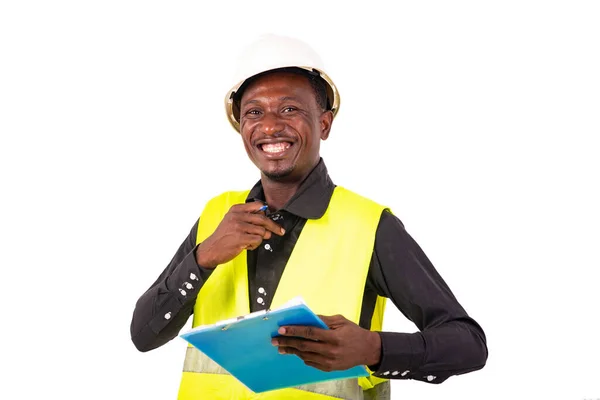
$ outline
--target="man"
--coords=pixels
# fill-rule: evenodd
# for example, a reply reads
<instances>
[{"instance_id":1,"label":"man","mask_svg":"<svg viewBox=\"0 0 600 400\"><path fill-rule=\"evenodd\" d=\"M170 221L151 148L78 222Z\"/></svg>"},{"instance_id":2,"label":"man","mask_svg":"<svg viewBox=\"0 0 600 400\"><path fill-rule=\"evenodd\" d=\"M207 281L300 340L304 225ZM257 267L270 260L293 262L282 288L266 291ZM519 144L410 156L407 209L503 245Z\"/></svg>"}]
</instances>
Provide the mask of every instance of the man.
<instances>
[{"instance_id":1,"label":"man","mask_svg":"<svg viewBox=\"0 0 600 400\"><path fill-rule=\"evenodd\" d=\"M331 329L327 330L305 327L283 327L272 343L282 353L300 357L308 365L326 371L346 369L365 364L373 374L368 378L328 382L256 395L247 390L225 371L193 347L187 349L179 398L326 399L386 399L390 396L389 379L412 379L430 383L441 383L450 377L483 368L487 360L486 338L482 329L464 310L416 242L410 236L399 219L383 206L334 184L319 153L320 141L328 138L341 101L337 89L322 67L320 58L303 42L278 36L265 36L249 48L242 63L241 79L226 95L226 111L231 124L239 133L248 155L260 171L261 179L250 191L222 193L211 200L168 266L136 304L131 326L132 341L140 351L149 351L173 339L193 313L195 326L277 306L300 294ZM381 332L386 299L390 299L399 310L420 329L415 333Z\"/></svg>"}]
</instances>

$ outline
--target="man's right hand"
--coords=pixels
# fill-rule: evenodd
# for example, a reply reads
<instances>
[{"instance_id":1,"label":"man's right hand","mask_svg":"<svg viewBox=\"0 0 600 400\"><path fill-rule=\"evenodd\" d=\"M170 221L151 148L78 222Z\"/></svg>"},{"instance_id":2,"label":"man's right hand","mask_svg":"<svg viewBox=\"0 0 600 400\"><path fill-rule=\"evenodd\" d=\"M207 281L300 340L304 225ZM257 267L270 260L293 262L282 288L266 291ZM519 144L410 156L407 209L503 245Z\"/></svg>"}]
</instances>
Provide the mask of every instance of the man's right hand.
<instances>
[{"instance_id":1,"label":"man's right hand","mask_svg":"<svg viewBox=\"0 0 600 400\"><path fill-rule=\"evenodd\" d=\"M259 202L252 202L232 206L212 235L203 241L196 250L196 260L199 265L205 268L214 268L233 259L245 249L254 250L262 243L263 239L269 239L272 233L282 236L285 232L283 228L267 217L261 212L256 212L264 205Z\"/></svg>"}]
</instances>

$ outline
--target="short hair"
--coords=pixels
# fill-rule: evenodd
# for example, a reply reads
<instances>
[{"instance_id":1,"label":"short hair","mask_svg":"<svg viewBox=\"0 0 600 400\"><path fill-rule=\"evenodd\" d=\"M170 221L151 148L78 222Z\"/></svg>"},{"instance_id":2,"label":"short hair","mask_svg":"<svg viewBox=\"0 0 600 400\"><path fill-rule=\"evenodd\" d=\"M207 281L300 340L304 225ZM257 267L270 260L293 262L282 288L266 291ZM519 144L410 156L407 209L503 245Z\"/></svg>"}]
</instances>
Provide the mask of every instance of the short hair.
<instances>
[{"instance_id":1,"label":"short hair","mask_svg":"<svg viewBox=\"0 0 600 400\"><path fill-rule=\"evenodd\" d=\"M244 82L235 93L233 99L234 105L234 109L240 110L242 96L247 87L259 78L265 75L278 72L292 73L294 74L301 75L307 78L314 92L317 105L324 111L329 109L332 107L328 104L327 95L327 90L325 82L318 72L312 71L297 67L286 67L267 71L257 74L246 80ZM238 121L240 119L238 114Z\"/></svg>"}]
</instances>

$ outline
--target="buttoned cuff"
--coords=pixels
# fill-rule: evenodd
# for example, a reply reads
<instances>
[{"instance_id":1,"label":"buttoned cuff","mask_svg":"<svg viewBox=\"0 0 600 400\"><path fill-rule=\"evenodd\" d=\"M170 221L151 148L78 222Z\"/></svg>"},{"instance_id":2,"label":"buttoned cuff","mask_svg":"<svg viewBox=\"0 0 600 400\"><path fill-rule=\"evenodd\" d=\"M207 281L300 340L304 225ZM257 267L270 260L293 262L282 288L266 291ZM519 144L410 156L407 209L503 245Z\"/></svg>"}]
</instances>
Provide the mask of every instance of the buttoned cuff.
<instances>
[{"instance_id":1,"label":"buttoned cuff","mask_svg":"<svg viewBox=\"0 0 600 400\"><path fill-rule=\"evenodd\" d=\"M373 375L377 377L388 379L408 379L412 378L422 365L425 353L425 349L424 340L420 332L412 333L378 332L380 334L382 350L381 360Z\"/></svg>"},{"instance_id":2,"label":"buttoned cuff","mask_svg":"<svg viewBox=\"0 0 600 400\"><path fill-rule=\"evenodd\" d=\"M184 308L194 302L202 286L212 273L212 269L207 269L202 267L197 264L195 254L196 246L193 250L189 252L181 262L165 280L165 289L168 291L162 295L157 295L154 312L154 316L149 323L149 325L154 334L159 334L173 319L177 319L178 313Z\"/></svg>"},{"instance_id":3,"label":"buttoned cuff","mask_svg":"<svg viewBox=\"0 0 600 400\"><path fill-rule=\"evenodd\" d=\"M197 246L190 251L167 279L167 288L178 300L182 305L191 300L195 299L200 289L211 274L213 270L205 268L197 264L195 253Z\"/></svg>"}]
</instances>

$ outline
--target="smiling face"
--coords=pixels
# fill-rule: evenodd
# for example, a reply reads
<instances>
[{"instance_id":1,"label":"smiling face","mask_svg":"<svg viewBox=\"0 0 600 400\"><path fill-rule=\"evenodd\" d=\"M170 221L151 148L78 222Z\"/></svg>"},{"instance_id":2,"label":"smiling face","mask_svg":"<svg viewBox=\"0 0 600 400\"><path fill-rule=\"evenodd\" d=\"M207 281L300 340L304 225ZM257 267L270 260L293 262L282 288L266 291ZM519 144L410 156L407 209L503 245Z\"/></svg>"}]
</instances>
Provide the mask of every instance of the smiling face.
<instances>
[{"instance_id":1,"label":"smiling face","mask_svg":"<svg viewBox=\"0 0 600 400\"><path fill-rule=\"evenodd\" d=\"M287 72L274 72L259 77L249 84L243 93L240 103L240 132L248 155L264 176L272 180L283 181L294 181L304 179L319 161L320 140L326 140L330 131L333 115L330 111L325 111L318 105L316 93L307 77L299 74Z\"/></svg>"}]
</instances>

